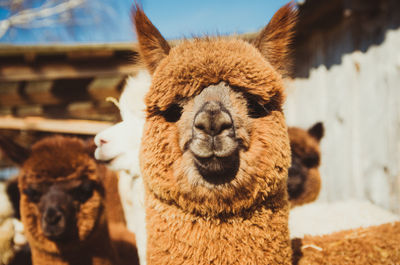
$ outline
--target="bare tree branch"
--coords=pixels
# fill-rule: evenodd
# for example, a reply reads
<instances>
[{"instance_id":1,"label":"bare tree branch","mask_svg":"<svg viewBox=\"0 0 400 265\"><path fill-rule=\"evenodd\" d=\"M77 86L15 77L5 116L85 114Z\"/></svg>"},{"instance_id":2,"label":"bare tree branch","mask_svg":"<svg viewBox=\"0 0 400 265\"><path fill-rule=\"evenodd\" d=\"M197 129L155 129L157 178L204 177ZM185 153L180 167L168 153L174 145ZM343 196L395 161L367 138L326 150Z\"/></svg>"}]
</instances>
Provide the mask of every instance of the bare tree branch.
<instances>
[{"instance_id":1,"label":"bare tree branch","mask_svg":"<svg viewBox=\"0 0 400 265\"><path fill-rule=\"evenodd\" d=\"M68 0L63 2L59 4L54 5L54 0L50 0L38 8L33 8L24 10L17 13L4 20L0 20L0 39L7 32L9 28L13 26L26 27L29 25L33 25L36 20L37 25L41 24L48 25L49 17L60 14L75 8L83 3L86 0ZM42 22L39 20L43 20Z\"/></svg>"}]
</instances>

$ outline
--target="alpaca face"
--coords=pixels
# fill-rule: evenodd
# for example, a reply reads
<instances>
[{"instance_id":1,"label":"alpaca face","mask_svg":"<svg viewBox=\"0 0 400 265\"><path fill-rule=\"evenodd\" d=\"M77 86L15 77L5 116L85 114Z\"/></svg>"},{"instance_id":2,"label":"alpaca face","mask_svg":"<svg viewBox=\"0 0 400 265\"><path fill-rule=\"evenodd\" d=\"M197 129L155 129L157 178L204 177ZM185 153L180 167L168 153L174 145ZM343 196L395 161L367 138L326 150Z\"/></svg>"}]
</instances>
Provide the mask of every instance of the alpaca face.
<instances>
[{"instance_id":1,"label":"alpaca face","mask_svg":"<svg viewBox=\"0 0 400 265\"><path fill-rule=\"evenodd\" d=\"M131 175L136 176L140 174L139 163L138 159L139 153L140 142L143 129L144 119L144 95L149 89L151 81L151 77L147 71L142 70L134 77L130 77L127 82L119 101L119 107L122 121L103 131L97 134L94 140L97 147L95 151L95 155L96 159L106 162L108 167L114 170L125 170Z\"/></svg>"},{"instance_id":2,"label":"alpaca face","mask_svg":"<svg viewBox=\"0 0 400 265\"><path fill-rule=\"evenodd\" d=\"M21 216L27 235L28 241L38 247L44 247L47 251L56 252L65 247L76 247L77 242L81 242L87 240L97 224L100 222L103 211L103 191L99 177L100 172L94 160L82 141L74 138L54 137L41 140L33 146L30 156L23 164L19 178L19 187L21 195Z\"/></svg>"},{"instance_id":3,"label":"alpaca face","mask_svg":"<svg viewBox=\"0 0 400 265\"><path fill-rule=\"evenodd\" d=\"M142 173L146 187L152 195L168 203L176 205L185 211L207 216L228 215L244 211L272 196L286 196L286 186L287 170L290 164L290 152L286 126L281 108L284 98L284 91L281 75L284 71L287 48L296 16L292 6L288 5L278 11L270 23L251 44L241 40L218 38L208 38L185 41L171 49L169 45L140 9L135 10L134 17L141 55L148 69L153 75L150 90L145 99L147 116L143 136L140 156Z\"/></svg>"},{"instance_id":4,"label":"alpaca face","mask_svg":"<svg viewBox=\"0 0 400 265\"><path fill-rule=\"evenodd\" d=\"M290 143L292 154L292 163L289 169L288 184L288 190L290 199L298 199L305 191L306 187L305 187L310 179L315 179L316 181L320 181L320 177L318 168L320 164L320 154L319 143L323 136L323 131L324 131L322 123L317 123L306 131L302 129L294 127L289 128L288 132L289 132ZM315 192L319 193L319 190Z\"/></svg>"},{"instance_id":5,"label":"alpaca face","mask_svg":"<svg viewBox=\"0 0 400 265\"><path fill-rule=\"evenodd\" d=\"M174 48L163 62L173 65L158 69L153 78L153 84L146 99L148 106L148 117L145 125L142 143L142 170L144 180L156 195L169 200L179 201L180 207L201 214L221 214L244 210L262 199L286 188L287 169L290 163L290 154L286 127L281 107L283 100L282 82L279 75L262 58L251 45L241 41L221 40L186 42L184 46ZM223 60L227 56L236 66L250 58L249 64L255 66L246 72L246 68L237 69L233 76L219 77L216 69L226 66L226 72L232 72L233 65L228 65ZM191 72L197 62L201 66L197 68L206 69L204 73ZM194 75L202 76L201 84L191 84ZM176 56L183 61L191 61L193 65L180 63ZM252 79L253 73L264 73L259 77ZM198 49L203 50L203 56L198 57ZM233 47L238 47L227 53ZM190 55L187 50L193 50ZM212 76L209 81L206 76Z\"/></svg>"},{"instance_id":6,"label":"alpaca face","mask_svg":"<svg viewBox=\"0 0 400 265\"><path fill-rule=\"evenodd\" d=\"M98 160L105 161L110 169L115 170L126 170L134 175L138 175L140 171L139 168L139 164L138 160L141 135L144 119L140 119L136 117L132 117L122 121L103 131L96 135L95 139L95 143L97 147L95 151L95 158Z\"/></svg>"},{"instance_id":7,"label":"alpaca face","mask_svg":"<svg viewBox=\"0 0 400 265\"><path fill-rule=\"evenodd\" d=\"M55 242L60 241L64 241L69 239L73 239L73 235L77 232L76 219L77 214L79 211L80 205L90 199L93 194L95 182L84 178L70 181L51 183L47 182L31 184L22 192L27 196L29 203L36 204L39 214L38 218L40 223L40 227L45 237Z\"/></svg>"}]
</instances>

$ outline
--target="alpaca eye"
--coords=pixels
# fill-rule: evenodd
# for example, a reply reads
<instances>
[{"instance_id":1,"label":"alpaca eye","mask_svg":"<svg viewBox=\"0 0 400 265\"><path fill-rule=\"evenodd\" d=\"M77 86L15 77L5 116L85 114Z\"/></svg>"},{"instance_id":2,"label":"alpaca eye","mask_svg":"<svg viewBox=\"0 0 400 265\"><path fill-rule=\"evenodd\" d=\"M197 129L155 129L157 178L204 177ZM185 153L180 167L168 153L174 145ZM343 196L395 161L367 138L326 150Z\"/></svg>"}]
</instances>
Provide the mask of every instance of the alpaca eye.
<instances>
[{"instance_id":1,"label":"alpaca eye","mask_svg":"<svg viewBox=\"0 0 400 265\"><path fill-rule=\"evenodd\" d=\"M26 188L28 189L24 189L23 192L26 196L27 195L29 201L35 203L39 202L42 194L41 193L41 192L35 189L31 188Z\"/></svg>"},{"instance_id":2,"label":"alpaca eye","mask_svg":"<svg viewBox=\"0 0 400 265\"><path fill-rule=\"evenodd\" d=\"M267 116L270 112L270 110L265 106L269 104L263 105L259 104L255 99L249 98L247 99L248 115L252 118L259 118Z\"/></svg>"},{"instance_id":3,"label":"alpaca eye","mask_svg":"<svg viewBox=\"0 0 400 265\"><path fill-rule=\"evenodd\" d=\"M94 188L95 185L93 181L86 181L83 183L78 187L72 190L72 195L74 198L76 200L82 203L86 202L93 194Z\"/></svg>"},{"instance_id":4,"label":"alpaca eye","mask_svg":"<svg viewBox=\"0 0 400 265\"><path fill-rule=\"evenodd\" d=\"M177 104L171 104L165 111L161 112L161 114L165 119L168 122L177 122L180 118L182 114L182 107Z\"/></svg>"},{"instance_id":5,"label":"alpaca eye","mask_svg":"<svg viewBox=\"0 0 400 265\"><path fill-rule=\"evenodd\" d=\"M282 97L280 93L277 93L270 98L268 103L264 104L260 104L257 100L257 99L250 95L247 99L248 111L248 115L252 118L260 118L264 117L268 115L273 111L281 111Z\"/></svg>"}]
</instances>

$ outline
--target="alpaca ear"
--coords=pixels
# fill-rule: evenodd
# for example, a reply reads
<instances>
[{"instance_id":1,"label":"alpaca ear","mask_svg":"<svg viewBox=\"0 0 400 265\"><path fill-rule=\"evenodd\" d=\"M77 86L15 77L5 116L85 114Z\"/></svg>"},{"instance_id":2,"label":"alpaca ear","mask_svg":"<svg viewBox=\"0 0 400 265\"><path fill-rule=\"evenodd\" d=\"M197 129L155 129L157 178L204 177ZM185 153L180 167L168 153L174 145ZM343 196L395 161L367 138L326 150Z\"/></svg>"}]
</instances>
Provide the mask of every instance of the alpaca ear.
<instances>
[{"instance_id":1,"label":"alpaca ear","mask_svg":"<svg viewBox=\"0 0 400 265\"><path fill-rule=\"evenodd\" d=\"M158 65L162 59L166 57L169 53L170 47L167 41L166 41L158 30L151 22L145 14L141 7L136 3L133 7L132 14L136 29L137 36L138 40L140 53L150 73L153 74Z\"/></svg>"},{"instance_id":2,"label":"alpaca ear","mask_svg":"<svg viewBox=\"0 0 400 265\"><path fill-rule=\"evenodd\" d=\"M3 136L5 135L0 135L0 148L6 156L10 159L15 163L20 166L27 160L30 155L31 151L29 148L26 148L17 143L9 137Z\"/></svg>"},{"instance_id":3,"label":"alpaca ear","mask_svg":"<svg viewBox=\"0 0 400 265\"><path fill-rule=\"evenodd\" d=\"M296 24L298 12L295 3L292 1L281 8L276 12L268 24L252 42L252 43L272 65L278 72L284 75L288 72L290 67L289 52L289 47L294 34L294 28Z\"/></svg>"},{"instance_id":4,"label":"alpaca ear","mask_svg":"<svg viewBox=\"0 0 400 265\"><path fill-rule=\"evenodd\" d=\"M308 128L308 133L313 137L319 142L322 138L324 135L324 127L322 122L319 122L315 124L309 129Z\"/></svg>"}]
</instances>

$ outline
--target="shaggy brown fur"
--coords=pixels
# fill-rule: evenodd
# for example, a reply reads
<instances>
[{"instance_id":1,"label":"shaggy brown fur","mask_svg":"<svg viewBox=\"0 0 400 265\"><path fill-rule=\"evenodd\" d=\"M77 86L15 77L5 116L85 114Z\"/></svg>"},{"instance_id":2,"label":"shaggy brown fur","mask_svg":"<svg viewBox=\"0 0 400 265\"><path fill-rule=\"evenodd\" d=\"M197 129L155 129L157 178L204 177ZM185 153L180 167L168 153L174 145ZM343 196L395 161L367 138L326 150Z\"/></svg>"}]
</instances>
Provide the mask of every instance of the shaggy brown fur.
<instances>
[{"instance_id":1,"label":"shaggy brown fur","mask_svg":"<svg viewBox=\"0 0 400 265\"><path fill-rule=\"evenodd\" d=\"M103 166L96 163L92 156L92 149L80 139L59 136L43 138L33 146L31 150L27 150L20 155L28 158L15 161L22 162L18 181L21 198L20 206L21 212L21 218L25 228L25 233L31 247L33 264L37 265L46 264L94 264L138 264L136 249L133 244L134 236L129 240L117 238L110 238L110 236L121 234L121 228L114 223L109 226L106 218L103 178L115 178L115 176ZM49 190L53 187L65 187L72 197L77 196L82 196L81 185L87 180L91 181L93 188L88 198L81 202L78 200L73 203L78 210L74 213L73 224L68 231L68 236L59 240L54 240L45 235L43 228L43 217L40 208L43 203L43 198L39 202L31 196L39 197L38 192ZM120 260L115 248L114 241L124 241L129 248L130 258L127 263ZM57 204L62 208L68 205ZM120 231L114 233L114 228ZM19 145L13 143L11 147ZM20 152L22 149L14 148Z\"/></svg>"},{"instance_id":2,"label":"shaggy brown fur","mask_svg":"<svg viewBox=\"0 0 400 265\"><path fill-rule=\"evenodd\" d=\"M288 130L292 155L292 164L289 170L288 183L289 199L292 207L311 202L317 199L321 188L321 180L319 170L321 152L320 152L319 143L323 136L324 130L322 123L317 123L307 130L308 131L295 127L290 127Z\"/></svg>"},{"instance_id":3,"label":"shaggy brown fur","mask_svg":"<svg viewBox=\"0 0 400 265\"><path fill-rule=\"evenodd\" d=\"M396 264L400 264L400 222L395 222L372 227L343 231L328 235L322 236L306 236L302 239L295 239L296 244L293 244L294 248L294 264L305 265L318 264L341 265L388 264L386 265Z\"/></svg>"},{"instance_id":4,"label":"shaggy brown fur","mask_svg":"<svg viewBox=\"0 0 400 265\"><path fill-rule=\"evenodd\" d=\"M155 67L151 88L146 98L147 118L144 130L140 160L146 192L146 209L148 240L147 259L149 264L290 264L291 254L288 229L288 204L286 182L290 158L289 144L285 122L281 107L284 97L283 85L278 65L271 64L285 59L281 52L272 53L273 47L277 50L286 50L296 14L289 4L278 12L279 17L291 17L287 20L274 18L263 32L264 36L277 29L283 31L279 34L285 41L274 41L260 37L260 43L267 43L271 53L267 52L269 56L278 56L267 60L256 47L241 40L209 38L186 41L162 54L164 42L154 43L159 39L158 32L139 7L133 12L142 56L147 65ZM221 80L231 88L228 97L235 112L232 116L237 134L244 148L239 151L240 165L233 179L223 184L208 184L193 166L192 154L185 151L185 141L190 133L186 125L193 119L196 102L192 102L205 88L215 84L222 87ZM267 115L254 119L247 116L248 106L243 102L247 96L272 109ZM179 107L183 108L182 118L178 119ZM178 118L169 120L170 116Z\"/></svg>"}]
</instances>

